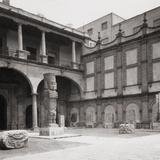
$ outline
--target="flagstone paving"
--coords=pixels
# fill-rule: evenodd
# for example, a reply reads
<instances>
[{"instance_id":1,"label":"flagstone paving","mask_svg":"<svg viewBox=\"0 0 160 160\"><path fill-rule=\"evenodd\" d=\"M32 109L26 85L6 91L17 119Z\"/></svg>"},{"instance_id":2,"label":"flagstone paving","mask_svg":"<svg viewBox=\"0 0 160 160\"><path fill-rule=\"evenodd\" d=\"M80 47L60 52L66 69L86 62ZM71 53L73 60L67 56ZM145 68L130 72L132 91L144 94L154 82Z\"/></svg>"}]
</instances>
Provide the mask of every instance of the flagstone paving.
<instances>
[{"instance_id":1,"label":"flagstone paving","mask_svg":"<svg viewBox=\"0 0 160 160\"><path fill-rule=\"evenodd\" d=\"M83 130L78 129L73 131L77 133L81 132L82 136L78 137L74 137L62 139L58 139L53 141L51 140L41 140L33 139L31 140L32 144L28 152L20 154L15 154L11 157L5 157L1 156L5 153L5 151L1 152L0 150L0 159L2 159L1 157L6 160L54 160L52 159L59 160L160 160L160 133L142 132L137 131L135 134L127 135L118 135L117 131L115 130L110 131L105 129L91 129L87 130L83 129ZM6 151L10 154L9 152L22 152L19 150L14 150L10 151ZM39 146L43 146L40 151ZM51 143L53 144L48 144Z\"/></svg>"}]
</instances>

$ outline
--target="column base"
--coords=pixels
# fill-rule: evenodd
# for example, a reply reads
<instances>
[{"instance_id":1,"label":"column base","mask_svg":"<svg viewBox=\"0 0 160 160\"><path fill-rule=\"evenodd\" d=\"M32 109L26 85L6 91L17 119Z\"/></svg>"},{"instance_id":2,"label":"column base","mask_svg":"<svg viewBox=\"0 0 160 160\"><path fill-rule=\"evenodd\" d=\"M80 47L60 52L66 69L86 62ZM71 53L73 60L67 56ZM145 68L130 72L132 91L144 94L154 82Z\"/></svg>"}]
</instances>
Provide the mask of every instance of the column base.
<instances>
[{"instance_id":1,"label":"column base","mask_svg":"<svg viewBox=\"0 0 160 160\"><path fill-rule=\"evenodd\" d=\"M48 56L46 55L40 55L41 63L44 63L48 64Z\"/></svg>"},{"instance_id":2,"label":"column base","mask_svg":"<svg viewBox=\"0 0 160 160\"><path fill-rule=\"evenodd\" d=\"M18 58L27 60L28 55L30 55L30 53L28 51L24 50L17 50L17 56Z\"/></svg>"},{"instance_id":3,"label":"column base","mask_svg":"<svg viewBox=\"0 0 160 160\"><path fill-rule=\"evenodd\" d=\"M60 127L56 124L54 124L48 127L42 128L39 129L39 136L51 136L60 135L64 134L64 128L62 127Z\"/></svg>"}]
</instances>

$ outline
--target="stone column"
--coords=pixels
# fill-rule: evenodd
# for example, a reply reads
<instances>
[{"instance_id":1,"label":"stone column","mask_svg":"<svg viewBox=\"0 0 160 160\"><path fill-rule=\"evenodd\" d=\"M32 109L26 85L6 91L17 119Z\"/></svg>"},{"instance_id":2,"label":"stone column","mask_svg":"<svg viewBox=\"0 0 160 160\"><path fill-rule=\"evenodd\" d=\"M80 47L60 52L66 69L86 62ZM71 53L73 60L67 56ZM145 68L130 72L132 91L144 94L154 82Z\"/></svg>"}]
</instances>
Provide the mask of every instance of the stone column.
<instances>
[{"instance_id":1,"label":"stone column","mask_svg":"<svg viewBox=\"0 0 160 160\"><path fill-rule=\"evenodd\" d=\"M27 51L23 50L23 39L22 28L22 24L19 23L18 26L18 50L17 57L23 59L27 59L27 57L30 53Z\"/></svg>"},{"instance_id":2,"label":"stone column","mask_svg":"<svg viewBox=\"0 0 160 160\"><path fill-rule=\"evenodd\" d=\"M22 52L23 48L23 41L22 28L22 24L18 24L18 50L21 50Z\"/></svg>"},{"instance_id":3,"label":"stone column","mask_svg":"<svg viewBox=\"0 0 160 160\"><path fill-rule=\"evenodd\" d=\"M44 63L48 63L48 59L46 53L46 35L45 31L42 31L41 35L42 33L41 38L41 50L42 52L40 56L41 56L41 62Z\"/></svg>"},{"instance_id":4,"label":"stone column","mask_svg":"<svg viewBox=\"0 0 160 160\"><path fill-rule=\"evenodd\" d=\"M73 69L77 69L78 67L77 68L76 57L76 49L75 45L76 45L75 41L72 41L72 65Z\"/></svg>"},{"instance_id":5,"label":"stone column","mask_svg":"<svg viewBox=\"0 0 160 160\"><path fill-rule=\"evenodd\" d=\"M37 111L37 95L38 94L34 93L32 95L32 114L33 124L33 128L35 131L38 127L38 121L37 118L38 120L37 114L38 116Z\"/></svg>"}]
</instances>

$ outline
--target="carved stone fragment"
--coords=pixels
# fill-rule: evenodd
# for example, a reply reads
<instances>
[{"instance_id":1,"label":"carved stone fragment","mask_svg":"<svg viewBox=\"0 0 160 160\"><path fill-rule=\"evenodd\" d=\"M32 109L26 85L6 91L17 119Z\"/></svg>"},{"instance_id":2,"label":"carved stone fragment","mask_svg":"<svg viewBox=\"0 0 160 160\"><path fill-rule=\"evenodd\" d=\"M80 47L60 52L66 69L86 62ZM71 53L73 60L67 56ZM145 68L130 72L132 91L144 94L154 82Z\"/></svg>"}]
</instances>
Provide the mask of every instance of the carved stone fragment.
<instances>
[{"instance_id":1,"label":"carved stone fragment","mask_svg":"<svg viewBox=\"0 0 160 160\"><path fill-rule=\"evenodd\" d=\"M134 124L121 124L119 128L119 134L127 134L134 133L135 129Z\"/></svg>"},{"instance_id":2,"label":"carved stone fragment","mask_svg":"<svg viewBox=\"0 0 160 160\"><path fill-rule=\"evenodd\" d=\"M28 132L24 130L12 130L10 131L5 131L0 134L0 148L3 149L17 149L22 148L26 146L28 142Z\"/></svg>"}]
</instances>

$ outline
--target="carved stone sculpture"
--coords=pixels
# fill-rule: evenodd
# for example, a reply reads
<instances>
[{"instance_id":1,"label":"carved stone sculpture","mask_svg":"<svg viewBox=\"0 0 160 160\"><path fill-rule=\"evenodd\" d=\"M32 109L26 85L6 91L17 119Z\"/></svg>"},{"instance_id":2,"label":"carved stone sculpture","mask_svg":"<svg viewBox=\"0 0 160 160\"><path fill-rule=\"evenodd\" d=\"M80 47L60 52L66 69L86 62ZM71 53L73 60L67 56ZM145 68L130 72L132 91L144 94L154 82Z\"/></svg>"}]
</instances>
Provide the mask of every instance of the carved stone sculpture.
<instances>
[{"instance_id":1,"label":"carved stone sculpture","mask_svg":"<svg viewBox=\"0 0 160 160\"><path fill-rule=\"evenodd\" d=\"M3 149L17 149L22 148L26 146L28 142L28 132L24 130L13 130L11 131L5 131L0 134L0 148Z\"/></svg>"},{"instance_id":2,"label":"carved stone sculpture","mask_svg":"<svg viewBox=\"0 0 160 160\"><path fill-rule=\"evenodd\" d=\"M44 104L46 107L48 111L48 124L49 126L56 123L56 115L57 101L57 97L58 97L56 89L57 89L57 85L55 75L51 73L46 73L48 74L44 74L44 103L46 104Z\"/></svg>"},{"instance_id":3,"label":"carved stone sculpture","mask_svg":"<svg viewBox=\"0 0 160 160\"><path fill-rule=\"evenodd\" d=\"M135 129L134 124L121 124L119 128L119 134L127 134L134 133Z\"/></svg>"}]
</instances>

